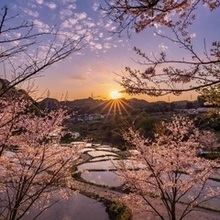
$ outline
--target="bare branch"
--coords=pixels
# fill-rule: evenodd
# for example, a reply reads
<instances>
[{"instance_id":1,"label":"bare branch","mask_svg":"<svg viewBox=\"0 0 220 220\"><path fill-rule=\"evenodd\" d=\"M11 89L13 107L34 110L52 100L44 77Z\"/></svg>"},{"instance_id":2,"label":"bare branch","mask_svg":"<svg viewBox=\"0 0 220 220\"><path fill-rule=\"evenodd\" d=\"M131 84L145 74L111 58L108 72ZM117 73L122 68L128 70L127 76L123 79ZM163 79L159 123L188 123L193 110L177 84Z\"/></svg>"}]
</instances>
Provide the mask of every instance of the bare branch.
<instances>
[{"instance_id":1,"label":"bare branch","mask_svg":"<svg viewBox=\"0 0 220 220\"><path fill-rule=\"evenodd\" d=\"M0 55L0 63L7 67L7 71L11 66L12 79L8 80L11 82L7 86L0 91L0 96L4 95L4 94L15 86L26 80L35 76L47 68L56 63L66 58L72 54L82 49L83 45L83 40L87 33L76 39L69 37L65 36L57 30L53 28L52 29L39 32L34 24L24 21L20 24L14 26L10 26L7 22L13 20L17 16L7 17L9 8L5 7L2 9L3 13L0 18L0 49L1 47ZM50 38L50 43L47 45L40 41L42 40ZM47 51L39 51L39 48L47 49ZM34 56L32 51L30 54L31 49L36 51ZM19 56L19 61L14 61ZM9 74L6 75L9 77Z\"/></svg>"}]
</instances>

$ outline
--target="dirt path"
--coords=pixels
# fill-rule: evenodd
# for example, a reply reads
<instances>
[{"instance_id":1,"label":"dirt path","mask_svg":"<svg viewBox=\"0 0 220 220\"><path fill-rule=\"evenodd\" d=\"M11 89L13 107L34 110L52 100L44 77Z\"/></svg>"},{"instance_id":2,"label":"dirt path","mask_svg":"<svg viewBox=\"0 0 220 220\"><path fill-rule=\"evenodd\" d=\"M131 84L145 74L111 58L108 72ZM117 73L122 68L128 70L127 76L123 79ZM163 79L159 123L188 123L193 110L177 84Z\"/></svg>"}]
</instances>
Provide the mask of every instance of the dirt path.
<instances>
[{"instance_id":1,"label":"dirt path","mask_svg":"<svg viewBox=\"0 0 220 220\"><path fill-rule=\"evenodd\" d=\"M79 191L83 191L89 193L93 193L98 195L109 200L116 201L121 200L124 195L125 197L125 194L121 193L120 192L89 184L81 182L75 181L74 184L75 188L79 190ZM132 214L133 214L132 220L155 220L159 219L155 214L149 211L145 211L149 209L150 208L145 205L142 206L140 211L140 207L139 205L138 210L135 206L136 203L127 202L129 203L125 204L132 210ZM183 219L188 220L220 220L220 212L216 212L208 210L202 209L196 209L196 210L188 215ZM152 198L152 202L153 202L155 207L163 213L163 216L166 216L165 210L162 206L161 202L157 199ZM179 204L178 207L177 212L181 213L181 209L182 211L185 205ZM136 197L135 200L140 201L140 198Z\"/></svg>"}]
</instances>

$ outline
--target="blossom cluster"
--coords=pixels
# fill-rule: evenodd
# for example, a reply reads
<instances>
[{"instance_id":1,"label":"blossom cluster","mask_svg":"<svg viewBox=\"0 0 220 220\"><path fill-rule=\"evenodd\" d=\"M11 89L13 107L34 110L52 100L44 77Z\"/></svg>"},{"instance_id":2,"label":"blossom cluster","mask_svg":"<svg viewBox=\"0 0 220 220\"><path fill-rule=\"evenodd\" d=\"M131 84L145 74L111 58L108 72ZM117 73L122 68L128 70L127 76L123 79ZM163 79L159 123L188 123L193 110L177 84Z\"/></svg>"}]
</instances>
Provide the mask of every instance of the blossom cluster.
<instances>
[{"instance_id":1,"label":"blossom cluster","mask_svg":"<svg viewBox=\"0 0 220 220\"><path fill-rule=\"evenodd\" d=\"M220 188L216 186L211 185L209 178L215 174L219 162L213 160L209 160L198 156L198 150L201 146L200 142L201 138L205 133L200 131L194 124L192 120L181 116L174 116L171 122L162 123L159 134L155 134L155 140L150 140L143 137L137 132L131 129L128 133L125 134L125 139L135 147L137 151L132 157L131 162L121 161L118 165L118 173L126 182L126 188L130 189L131 195L133 198L133 193L140 195L145 203L147 203L155 213L163 218L159 210L151 203L150 194L160 198L171 220L173 216L176 216L176 207L179 202L185 202L187 204L180 215L180 219L186 215L198 205L203 205L209 200L220 195ZM126 198L133 199L128 197Z\"/></svg>"},{"instance_id":2,"label":"blossom cluster","mask_svg":"<svg viewBox=\"0 0 220 220\"><path fill-rule=\"evenodd\" d=\"M44 206L40 202L38 208L42 210L51 205L50 195L57 189L61 189L65 197L64 189L71 186L72 180L70 169L79 157L79 149L76 147L72 148L59 145L59 138L52 140L50 133L61 125L62 121L65 116L65 111L61 110L54 112L43 112L34 105L30 100L14 97L14 99L6 98L1 98L0 103L2 107L0 111L0 169L1 173L0 182L0 215L8 219L17 219L27 214L31 206L37 206L38 202L44 201Z\"/></svg>"}]
</instances>

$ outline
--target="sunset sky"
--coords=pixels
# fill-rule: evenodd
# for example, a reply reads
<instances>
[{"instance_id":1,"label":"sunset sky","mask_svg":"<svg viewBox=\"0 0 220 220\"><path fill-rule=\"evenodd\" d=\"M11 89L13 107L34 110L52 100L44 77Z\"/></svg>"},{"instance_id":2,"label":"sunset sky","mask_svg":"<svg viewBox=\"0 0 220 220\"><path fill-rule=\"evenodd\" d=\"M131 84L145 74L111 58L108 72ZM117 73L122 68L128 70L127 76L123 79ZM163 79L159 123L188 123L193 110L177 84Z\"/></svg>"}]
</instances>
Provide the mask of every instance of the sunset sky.
<instances>
[{"instance_id":1,"label":"sunset sky","mask_svg":"<svg viewBox=\"0 0 220 220\"><path fill-rule=\"evenodd\" d=\"M51 68L47 69L41 74L42 76L35 79L35 84L38 88L38 92L39 96L46 96L47 92L43 92L49 89L50 97L60 99L68 93L68 100L86 98L93 95L94 98L110 98L109 96L112 91L119 91L124 90L114 81L120 78L114 73L121 74L124 70L125 66L138 67L132 59L138 58L133 51L134 46L141 48L144 51L149 53L153 52L156 54L161 49L166 50L168 54L178 55L179 51L175 47L164 40L159 39L154 35L154 31L158 31L158 29L148 29L138 34L133 34L130 40L125 34L120 38L116 35L112 35L109 31L114 30L115 24L103 16L102 12L98 10L98 4L105 2L101 0L9 0L0 2L1 9L7 3L11 15L19 14L18 19L32 21L39 28L48 28L55 25L60 28L60 31L71 34L83 34L87 29L87 36L85 40L87 44L81 51L72 55L67 59L58 63ZM207 43L208 45L213 40L217 40L220 34L220 24L219 22L220 14L219 10L211 14L207 8L201 8L198 14L198 18L192 29L192 33L195 41L195 47L198 51L202 50L204 37ZM137 98L142 98L151 101L161 100L172 101L182 99L196 99L196 94L190 92L178 97L169 96L156 98L145 96L137 96ZM160 31L166 31L161 28ZM129 96L122 95L127 98Z\"/></svg>"}]
</instances>

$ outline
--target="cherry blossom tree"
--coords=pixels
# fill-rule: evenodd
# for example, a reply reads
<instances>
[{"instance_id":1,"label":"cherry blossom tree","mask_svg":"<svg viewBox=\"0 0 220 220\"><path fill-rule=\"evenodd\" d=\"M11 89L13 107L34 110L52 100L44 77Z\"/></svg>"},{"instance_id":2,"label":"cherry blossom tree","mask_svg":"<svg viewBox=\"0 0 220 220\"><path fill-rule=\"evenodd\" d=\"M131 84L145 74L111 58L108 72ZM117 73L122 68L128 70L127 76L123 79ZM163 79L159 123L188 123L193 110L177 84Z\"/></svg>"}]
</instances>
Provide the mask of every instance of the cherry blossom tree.
<instances>
[{"instance_id":1,"label":"cherry blossom tree","mask_svg":"<svg viewBox=\"0 0 220 220\"><path fill-rule=\"evenodd\" d=\"M155 135L155 140L146 139L137 132L131 129L124 137L137 150L136 154L132 155L130 161L120 161L117 165L118 173L125 181L125 187L130 192L125 199L137 205L137 209L141 210L141 204L147 204L150 210L154 212L161 219L166 219L168 218L173 220L185 218L191 212L200 205L205 205L206 202L213 198L220 196L220 188L211 185L209 179L215 173L217 165L217 161L211 161L197 156L200 145L199 140L201 133L195 126L192 120L179 116L174 116L171 122L162 122L162 128ZM164 209L159 208L155 203L159 199ZM180 203L185 203L181 210L179 207ZM141 197L136 201L137 195ZM166 215L163 214L166 209ZM153 199L152 196L157 198Z\"/></svg>"},{"instance_id":2,"label":"cherry blossom tree","mask_svg":"<svg viewBox=\"0 0 220 220\"><path fill-rule=\"evenodd\" d=\"M79 158L79 147L69 148L71 147L64 147L59 144L59 139L52 140L51 132L60 127L66 111L61 110L54 112L37 114L33 109L33 103L26 99L17 97L12 99L2 97L0 101L1 108L0 117L0 167L1 172L0 183L0 218L13 220L20 219L29 212L31 207L35 207L39 210L33 219L57 202L52 200L51 196L55 191L62 192L61 195L64 197L68 195L66 190L72 187L72 178L70 169L76 162Z\"/></svg>"},{"instance_id":3,"label":"cherry blossom tree","mask_svg":"<svg viewBox=\"0 0 220 220\"><path fill-rule=\"evenodd\" d=\"M215 133L209 130L205 130L203 131L202 131L200 136L199 138L199 142L201 146L202 150L203 149L209 150L213 152L215 150L219 147L219 142L218 138L217 138Z\"/></svg>"},{"instance_id":4,"label":"cherry blossom tree","mask_svg":"<svg viewBox=\"0 0 220 220\"><path fill-rule=\"evenodd\" d=\"M179 35L177 40L174 38L169 38L172 42L176 42L183 49L188 52L187 58L182 57L178 60L175 58L168 58L165 51L161 51L159 56L148 56L138 48L134 48L137 54L141 56L143 60L137 62L142 66L146 66L145 70L133 69L130 67L126 67L124 73L119 75L118 83L124 87L126 92L130 94L146 94L152 96L161 96L169 94L179 95L183 92L198 90L212 86L218 85L220 81L219 76L220 51L219 42L214 42L210 48L210 52L204 50L205 56L202 54L198 54L193 50L193 46L190 39L182 39ZM173 31L177 37L177 30L173 30ZM212 53L213 49L217 53Z\"/></svg>"},{"instance_id":5,"label":"cherry blossom tree","mask_svg":"<svg viewBox=\"0 0 220 220\"><path fill-rule=\"evenodd\" d=\"M220 80L219 76L220 52L220 45L218 39L210 44L207 44L205 40L201 42L203 51L196 50L194 46L195 42L195 34L191 31L198 11L204 6L212 11L219 9L220 3L218 0L209 1L199 0L194 1L188 0L180 0L176 1L170 0L151 1L145 0L124 0L120 1L116 0L106 1L106 5L102 8L107 15L116 25L115 33L121 34L126 30L129 35L143 31L150 27L155 29L155 35L161 39L169 41L176 46L175 52L179 50L178 55L183 54L180 58L169 56L163 48L158 53L146 53L140 48L134 48L135 53L141 58L134 61L142 67L141 69L134 69L130 67L126 67L124 73L119 75L118 83L122 85L127 93L134 94L147 94L153 96L159 96L171 93L177 95L187 91L196 90L219 84ZM163 28L162 32L158 31L158 27Z\"/></svg>"},{"instance_id":6,"label":"cherry blossom tree","mask_svg":"<svg viewBox=\"0 0 220 220\"><path fill-rule=\"evenodd\" d=\"M70 168L75 164L79 157L78 147L71 148L59 146L59 138L52 139L51 133L60 127L65 116L65 111L61 110L48 112L41 111L35 104L34 100L25 92L18 91L15 87L19 84L35 77L44 70L74 53L79 51L83 46L82 42L86 34L86 31L80 35L72 33L67 35L54 28L44 27L39 28L33 23L26 21L20 21L19 15L12 16L9 12L9 8L5 5L0 11L0 65L1 73L0 88L0 168L1 175L0 180L0 219L20 219L29 212L32 207L37 207L39 210L34 218L58 201L52 201L51 194L58 191L62 191L61 196L67 196L66 189L71 187L72 183Z\"/></svg>"}]
</instances>

